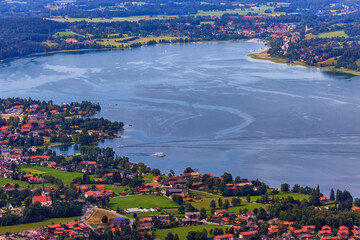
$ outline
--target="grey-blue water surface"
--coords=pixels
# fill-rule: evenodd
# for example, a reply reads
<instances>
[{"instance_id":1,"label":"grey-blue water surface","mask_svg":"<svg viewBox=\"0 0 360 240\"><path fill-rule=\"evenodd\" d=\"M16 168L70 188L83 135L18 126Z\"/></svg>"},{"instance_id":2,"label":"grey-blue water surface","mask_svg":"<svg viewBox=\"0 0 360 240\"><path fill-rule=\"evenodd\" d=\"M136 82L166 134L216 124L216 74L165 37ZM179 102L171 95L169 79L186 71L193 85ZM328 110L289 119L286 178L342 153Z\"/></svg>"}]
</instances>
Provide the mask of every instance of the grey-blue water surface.
<instances>
[{"instance_id":1,"label":"grey-blue water surface","mask_svg":"<svg viewBox=\"0 0 360 240\"><path fill-rule=\"evenodd\" d=\"M251 179L257 178L277 188L282 182L296 183L313 187L320 183L321 190L328 196L330 187L352 190L353 195L360 195L360 176L358 168L360 164L360 77L301 67L249 59L246 54L264 49L264 44L251 41L239 43L222 43L162 45L126 50L69 53L23 58L5 62L0 70L0 97L30 97L36 99L54 100L59 103L83 100L88 100L101 103L102 109L100 116L134 125L125 129L122 139L107 140L99 145L113 147L119 155L129 156L132 161L141 162L166 172L172 169L179 173L189 166L197 168L203 173L209 172L219 175L225 171ZM73 148L57 148L58 153L68 154L73 152ZM166 152L166 158L157 158L151 155L156 152ZM116 147L125 144L124 148Z\"/></svg>"}]
</instances>

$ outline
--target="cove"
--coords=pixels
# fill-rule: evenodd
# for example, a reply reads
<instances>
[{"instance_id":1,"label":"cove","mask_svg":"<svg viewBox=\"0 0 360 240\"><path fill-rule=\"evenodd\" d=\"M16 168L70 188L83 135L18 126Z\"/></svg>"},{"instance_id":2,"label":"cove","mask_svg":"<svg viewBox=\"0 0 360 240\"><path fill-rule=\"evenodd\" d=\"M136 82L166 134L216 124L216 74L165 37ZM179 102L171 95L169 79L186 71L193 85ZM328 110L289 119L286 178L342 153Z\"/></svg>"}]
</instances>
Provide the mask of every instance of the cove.
<instances>
[{"instance_id":1,"label":"cove","mask_svg":"<svg viewBox=\"0 0 360 240\"><path fill-rule=\"evenodd\" d=\"M129 156L131 161L142 162L167 173L171 168L178 174L189 166L199 169L203 173L210 172L220 176L224 171L250 179L258 178L274 187L279 187L281 183L308 185L314 188L317 183L327 196L331 187L350 190L352 194L358 196L360 192L360 176L357 169L360 164L360 77L297 66L292 66L250 59L247 54L265 49L264 43L249 41L241 42L160 45L121 51L117 50L74 53L63 53L18 59L5 62L0 70L0 97L30 97L36 99L53 100L59 103L86 100L98 102L103 106L99 116L133 125L123 132L124 138L108 140L98 145L102 147L112 147L120 156ZM70 154L75 150L70 148L56 148L57 153ZM156 152L166 152L166 158L157 158L151 155Z\"/></svg>"}]
</instances>

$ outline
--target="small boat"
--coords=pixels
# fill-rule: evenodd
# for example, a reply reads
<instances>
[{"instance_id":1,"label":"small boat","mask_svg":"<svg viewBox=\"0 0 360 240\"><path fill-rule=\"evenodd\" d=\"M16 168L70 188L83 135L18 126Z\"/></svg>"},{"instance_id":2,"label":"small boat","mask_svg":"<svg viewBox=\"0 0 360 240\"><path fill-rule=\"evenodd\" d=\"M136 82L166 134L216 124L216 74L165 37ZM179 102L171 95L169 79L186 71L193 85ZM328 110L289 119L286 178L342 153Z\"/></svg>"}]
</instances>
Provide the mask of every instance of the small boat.
<instances>
[{"instance_id":1,"label":"small boat","mask_svg":"<svg viewBox=\"0 0 360 240\"><path fill-rule=\"evenodd\" d=\"M122 145L118 145L118 148L124 148L126 146Z\"/></svg>"},{"instance_id":2,"label":"small boat","mask_svg":"<svg viewBox=\"0 0 360 240\"><path fill-rule=\"evenodd\" d=\"M158 157L165 157L166 155L162 152L157 152L153 154L153 156Z\"/></svg>"}]
</instances>

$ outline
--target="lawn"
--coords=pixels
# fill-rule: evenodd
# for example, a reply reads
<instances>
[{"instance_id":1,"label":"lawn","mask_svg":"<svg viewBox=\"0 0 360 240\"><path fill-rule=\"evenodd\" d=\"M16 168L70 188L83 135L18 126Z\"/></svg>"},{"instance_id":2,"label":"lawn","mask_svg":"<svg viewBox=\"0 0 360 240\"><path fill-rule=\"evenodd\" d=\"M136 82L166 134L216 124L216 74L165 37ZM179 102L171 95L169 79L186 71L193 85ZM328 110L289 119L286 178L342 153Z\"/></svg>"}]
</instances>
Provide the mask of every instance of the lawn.
<instances>
[{"instance_id":1,"label":"lawn","mask_svg":"<svg viewBox=\"0 0 360 240\"><path fill-rule=\"evenodd\" d=\"M163 212L159 211L157 212L148 212L140 213L136 213L137 217L145 217L149 215L159 215L163 213L167 214L166 213L168 212ZM133 214L121 214L123 215L130 218L133 218ZM177 209L176 210L177 212Z\"/></svg>"},{"instance_id":2,"label":"lawn","mask_svg":"<svg viewBox=\"0 0 360 240\"><path fill-rule=\"evenodd\" d=\"M54 38L59 37L73 37L78 34L76 34L70 31L59 31L61 32L56 32L53 36Z\"/></svg>"},{"instance_id":3,"label":"lawn","mask_svg":"<svg viewBox=\"0 0 360 240\"><path fill-rule=\"evenodd\" d=\"M102 217L106 215L107 216L109 220L118 217L116 214L108 212L108 211L101 210L97 209L92 214L92 215L85 221L91 225L96 225L103 224L102 221Z\"/></svg>"},{"instance_id":4,"label":"lawn","mask_svg":"<svg viewBox=\"0 0 360 240\"><path fill-rule=\"evenodd\" d=\"M95 39L96 43L102 45L107 46L109 45L119 47L121 46L126 47L130 47L131 44L138 43L145 45L150 41L154 40L157 42L159 42L161 40L166 40L171 42L171 41L176 39L180 39L182 37L159 36L161 37L141 37L138 39L133 40L125 43L123 42L115 42L118 41L123 41L129 38L130 37L118 38L107 38ZM183 37L184 40L187 37Z\"/></svg>"},{"instance_id":5,"label":"lawn","mask_svg":"<svg viewBox=\"0 0 360 240\"><path fill-rule=\"evenodd\" d=\"M62 180L64 184L70 184L72 180L78 177L82 177L83 175L83 173L75 172L68 172L55 169L47 167L35 166L28 166L30 167L25 167L21 168L21 171L25 171L27 173L36 174L40 174L44 175L53 176Z\"/></svg>"},{"instance_id":6,"label":"lawn","mask_svg":"<svg viewBox=\"0 0 360 240\"><path fill-rule=\"evenodd\" d=\"M28 183L23 181L15 180L8 178L0 178L0 187L2 187L8 183L18 184L20 188L25 188L30 185Z\"/></svg>"},{"instance_id":7,"label":"lawn","mask_svg":"<svg viewBox=\"0 0 360 240\"><path fill-rule=\"evenodd\" d=\"M110 208L114 209L115 211L119 206L119 209L136 208L174 208L179 207L179 205L170 199L167 198L162 196L148 195L137 195L135 196L118 197L112 198L110 200Z\"/></svg>"},{"instance_id":8,"label":"lawn","mask_svg":"<svg viewBox=\"0 0 360 240\"><path fill-rule=\"evenodd\" d=\"M214 21L201 21L200 24L201 25L209 24L212 25L214 24Z\"/></svg>"},{"instance_id":9,"label":"lawn","mask_svg":"<svg viewBox=\"0 0 360 240\"><path fill-rule=\"evenodd\" d=\"M144 16L133 16L129 17L116 17L107 19L103 18L66 18L68 19L62 18L48 18L51 20L61 22L77 22L81 21L92 22L109 22L128 21L137 21L145 19ZM145 18L148 19L163 19L166 17L164 16L158 15L157 17Z\"/></svg>"},{"instance_id":10,"label":"lawn","mask_svg":"<svg viewBox=\"0 0 360 240\"><path fill-rule=\"evenodd\" d=\"M215 194L212 194L201 191L195 190L190 190L190 193L195 196L201 196L203 198L213 198L211 199L222 197Z\"/></svg>"},{"instance_id":11,"label":"lawn","mask_svg":"<svg viewBox=\"0 0 360 240\"><path fill-rule=\"evenodd\" d=\"M33 228L47 226L52 224L63 223L71 222L75 220L75 219L79 219L82 217L80 216L76 217L64 218L54 218L38 222L22 224L18 225L6 226L1 226L0 229L0 235L2 235L8 232L9 233L20 232L18 231L28 230L35 229Z\"/></svg>"},{"instance_id":12,"label":"lawn","mask_svg":"<svg viewBox=\"0 0 360 240\"><path fill-rule=\"evenodd\" d=\"M336 31L330 32L320 33L317 35L315 35L311 33L305 35L306 38L328 38L339 37L343 37L348 38L349 36L342 30L338 31Z\"/></svg>"},{"instance_id":13,"label":"lawn","mask_svg":"<svg viewBox=\"0 0 360 240\"><path fill-rule=\"evenodd\" d=\"M253 211L255 208L260 209L258 208L262 208L266 209L269 205L254 203L250 203L244 202L246 203L243 203L239 206L234 207L230 207L228 210L228 212L239 214L239 210L241 209L245 209L245 208L249 211Z\"/></svg>"},{"instance_id":14,"label":"lawn","mask_svg":"<svg viewBox=\"0 0 360 240\"><path fill-rule=\"evenodd\" d=\"M270 7L263 5L262 5L259 7L245 8L243 11L241 8L231 9L232 10L229 9L222 11L221 10L217 11L204 11L200 10L193 16L221 16L225 14L233 14L246 15L250 12L253 13L271 15L276 15L285 14L279 12L273 13L274 7ZM270 10L273 12L271 13L265 13L265 10Z\"/></svg>"},{"instance_id":15,"label":"lawn","mask_svg":"<svg viewBox=\"0 0 360 240\"><path fill-rule=\"evenodd\" d=\"M112 190L114 193L119 194L120 194L127 189L127 193L130 194L132 193L131 188L129 186L125 186L115 187L111 184L87 184L85 185L89 187L90 189L91 187L91 185L105 185L106 189Z\"/></svg>"},{"instance_id":16,"label":"lawn","mask_svg":"<svg viewBox=\"0 0 360 240\"><path fill-rule=\"evenodd\" d=\"M160 239L164 240L169 232L176 234L179 236L179 239L186 239L188 232L193 231L201 231L204 229L206 229L208 233L208 236L211 237L208 232L212 229L218 228L219 229L224 229L224 233L227 227L215 225L198 225L196 226L191 226L175 228L167 229L162 229L156 230L155 234L156 238L160 238Z\"/></svg>"},{"instance_id":17,"label":"lawn","mask_svg":"<svg viewBox=\"0 0 360 240\"><path fill-rule=\"evenodd\" d=\"M153 177L156 177L154 175L150 174L146 174L142 176L142 177L146 184L147 183L153 183Z\"/></svg>"}]
</instances>

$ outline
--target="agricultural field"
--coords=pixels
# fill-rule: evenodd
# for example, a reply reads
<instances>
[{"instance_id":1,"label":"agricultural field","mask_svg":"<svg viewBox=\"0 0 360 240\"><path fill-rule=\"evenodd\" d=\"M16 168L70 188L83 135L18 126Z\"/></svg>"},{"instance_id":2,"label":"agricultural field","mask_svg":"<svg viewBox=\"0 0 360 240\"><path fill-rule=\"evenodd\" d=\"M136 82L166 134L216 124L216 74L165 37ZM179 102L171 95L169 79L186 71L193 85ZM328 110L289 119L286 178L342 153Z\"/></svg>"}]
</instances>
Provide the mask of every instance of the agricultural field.
<instances>
[{"instance_id":1,"label":"agricultural field","mask_svg":"<svg viewBox=\"0 0 360 240\"><path fill-rule=\"evenodd\" d=\"M136 216L139 217L147 217L149 215L154 215L167 214L167 212L163 212L159 211L157 212L152 212L136 213ZM135 216L132 214L121 214L129 218L133 218Z\"/></svg>"},{"instance_id":2,"label":"agricultural field","mask_svg":"<svg viewBox=\"0 0 360 240\"><path fill-rule=\"evenodd\" d=\"M155 176L151 174L144 174L142 177L146 184L147 183L153 183L153 179Z\"/></svg>"},{"instance_id":3,"label":"agricultural field","mask_svg":"<svg viewBox=\"0 0 360 240\"><path fill-rule=\"evenodd\" d=\"M127 42L116 42L119 41L123 41L131 37L119 38L109 38L95 39L96 43L101 45L108 46L108 45L112 46L121 47L121 46L126 47L130 47L131 44L138 43L145 45L150 41L154 41L158 42L161 40L166 40L171 42L173 40L179 39L182 37L173 37L165 36L162 36L158 37L141 37L138 39ZM185 36L184 39L186 38Z\"/></svg>"},{"instance_id":4,"label":"agricultural field","mask_svg":"<svg viewBox=\"0 0 360 240\"><path fill-rule=\"evenodd\" d=\"M22 167L21 170L27 173L36 174L40 174L44 175L53 176L62 180L64 184L70 184L72 180L78 177L82 177L83 175L83 173L75 172L68 172L55 169L47 167L35 166L29 166L27 167Z\"/></svg>"},{"instance_id":5,"label":"agricultural field","mask_svg":"<svg viewBox=\"0 0 360 240\"><path fill-rule=\"evenodd\" d=\"M135 22L133 21L138 21L146 19L163 19L168 18L165 16L159 15L155 17L151 17L139 16L121 17L107 18L47 18L50 20L61 22L78 22L82 21L91 22L113 22L126 21L130 21Z\"/></svg>"},{"instance_id":6,"label":"agricultural field","mask_svg":"<svg viewBox=\"0 0 360 240\"><path fill-rule=\"evenodd\" d=\"M113 219L119 217L116 214L106 211L98 209L96 209L92 214L86 221L88 224L92 225L96 225L103 224L102 221L102 217L106 215L110 221L110 219Z\"/></svg>"},{"instance_id":7,"label":"agricultural field","mask_svg":"<svg viewBox=\"0 0 360 240\"><path fill-rule=\"evenodd\" d=\"M6 233L13 233L25 230L29 230L33 229L37 227L42 227L47 226L53 224L62 223L66 223L74 221L75 219L79 219L82 217L80 216L76 217L62 218L56 218L48 219L43 221L30 223L16 225L8 226L1 226L0 229L0 235L2 235Z\"/></svg>"},{"instance_id":8,"label":"agricultural field","mask_svg":"<svg viewBox=\"0 0 360 240\"><path fill-rule=\"evenodd\" d=\"M330 32L320 33L317 35L315 35L311 33L305 35L306 38L328 38L339 37L343 37L348 38L349 36L342 30L340 31L336 31Z\"/></svg>"},{"instance_id":9,"label":"agricultural field","mask_svg":"<svg viewBox=\"0 0 360 240\"><path fill-rule=\"evenodd\" d=\"M162 229L156 230L155 234L156 238L160 238L160 239L164 240L169 232L176 234L179 236L179 239L186 239L187 236L190 231L201 231L204 229L206 229L208 233L208 237L212 237L209 235L209 231L216 228L225 230L225 229L229 227L214 225L199 225L195 226L192 226L182 227L167 229Z\"/></svg>"},{"instance_id":10,"label":"agricultural field","mask_svg":"<svg viewBox=\"0 0 360 240\"><path fill-rule=\"evenodd\" d=\"M257 200L261 198L261 196L252 196L250 202L246 202L246 197L240 197L241 201L241 205L239 206L233 206L231 202L231 201L233 197L223 197L202 192L192 190L192 191L189 192L194 195L199 195L203 198L200 200L194 200L194 201L190 203L196 208L200 210L201 208L205 208L207 210L207 214L209 214L211 209L210 206L210 201L215 200L217 208L218 209L222 209L218 207L218 198L222 197L223 203L227 200L230 202L229 212L236 213L238 214L240 209L247 209L250 211L254 210L256 208L265 208L269 205L264 204L256 203ZM286 193L281 192L273 197L277 198L286 198L290 196L297 200L309 199L310 196L308 195L303 194L299 193L290 193L292 192Z\"/></svg>"},{"instance_id":11,"label":"agricultural field","mask_svg":"<svg viewBox=\"0 0 360 240\"><path fill-rule=\"evenodd\" d=\"M14 180L9 178L0 178L0 187L2 187L9 183L9 184L12 183L15 185L16 184L18 184L20 188L25 188L29 186L30 185L26 182L18 180Z\"/></svg>"},{"instance_id":12,"label":"agricultural field","mask_svg":"<svg viewBox=\"0 0 360 240\"><path fill-rule=\"evenodd\" d=\"M246 8L242 10L241 8L231 9L230 11L230 9L223 11L203 11L199 10L197 14L193 15L194 16L221 16L225 14L232 14L247 15L249 12L259 14L276 15L285 14L283 13L277 12L273 13L274 7L270 7L263 5L262 5L259 7ZM265 10L271 10L272 13L265 13Z\"/></svg>"},{"instance_id":13,"label":"agricultural field","mask_svg":"<svg viewBox=\"0 0 360 240\"><path fill-rule=\"evenodd\" d=\"M177 208L180 206L172 200L162 196L146 195L137 195L135 196L118 197L112 198L110 200L110 207L114 210L118 209L117 208L121 209L134 208Z\"/></svg>"},{"instance_id":14,"label":"agricultural field","mask_svg":"<svg viewBox=\"0 0 360 240\"><path fill-rule=\"evenodd\" d=\"M108 189L114 192L115 193L120 195L123 191L127 191L128 194L131 194L132 192L130 187L129 186L125 186L115 187L111 184L86 184L87 187L91 188L92 185L105 185L106 189Z\"/></svg>"},{"instance_id":15,"label":"agricultural field","mask_svg":"<svg viewBox=\"0 0 360 240\"><path fill-rule=\"evenodd\" d=\"M54 38L59 37L73 37L77 35L79 35L70 31L60 31L62 32L57 32L54 34L53 35Z\"/></svg>"}]
</instances>

